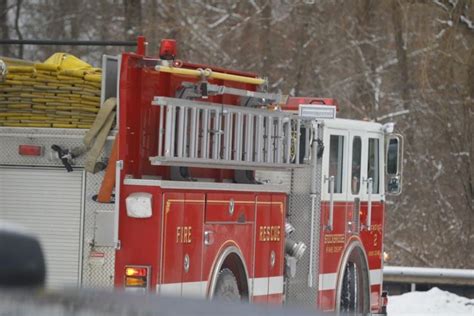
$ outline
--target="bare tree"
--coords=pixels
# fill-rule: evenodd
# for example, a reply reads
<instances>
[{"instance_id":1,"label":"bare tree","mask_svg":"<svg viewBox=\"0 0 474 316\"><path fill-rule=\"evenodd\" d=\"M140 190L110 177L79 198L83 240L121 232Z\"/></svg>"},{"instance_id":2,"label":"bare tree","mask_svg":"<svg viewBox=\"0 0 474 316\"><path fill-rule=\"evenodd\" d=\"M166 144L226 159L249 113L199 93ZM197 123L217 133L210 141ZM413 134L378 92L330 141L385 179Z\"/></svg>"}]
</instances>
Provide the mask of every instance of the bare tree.
<instances>
[{"instance_id":1,"label":"bare tree","mask_svg":"<svg viewBox=\"0 0 474 316\"><path fill-rule=\"evenodd\" d=\"M4 39L8 39L9 37L8 13L9 8L8 7L8 0L0 0L0 21L1 37ZM10 53L9 47L6 45L2 45L2 55L7 57Z\"/></svg>"},{"instance_id":2,"label":"bare tree","mask_svg":"<svg viewBox=\"0 0 474 316\"><path fill-rule=\"evenodd\" d=\"M19 40L22 40L23 38L22 32L21 32L19 24L20 16L21 12L22 0L18 0L16 1L15 20L15 29L17 36ZM18 57L21 58L23 58L23 45L19 45Z\"/></svg>"},{"instance_id":3,"label":"bare tree","mask_svg":"<svg viewBox=\"0 0 474 316\"><path fill-rule=\"evenodd\" d=\"M134 38L139 34L142 29L142 13L141 0L124 0L123 5L124 14L125 20L125 37L130 38Z\"/></svg>"}]
</instances>

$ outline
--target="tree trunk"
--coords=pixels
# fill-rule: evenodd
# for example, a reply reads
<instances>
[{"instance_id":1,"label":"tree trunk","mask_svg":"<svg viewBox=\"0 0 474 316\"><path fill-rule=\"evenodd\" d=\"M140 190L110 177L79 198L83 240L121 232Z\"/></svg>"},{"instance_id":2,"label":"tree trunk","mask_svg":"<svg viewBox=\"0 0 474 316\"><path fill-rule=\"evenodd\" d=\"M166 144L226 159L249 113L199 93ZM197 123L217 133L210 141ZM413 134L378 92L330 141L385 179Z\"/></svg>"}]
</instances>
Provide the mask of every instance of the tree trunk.
<instances>
[{"instance_id":1,"label":"tree trunk","mask_svg":"<svg viewBox=\"0 0 474 316\"><path fill-rule=\"evenodd\" d=\"M392 14L391 14L394 31L394 35L396 50L396 55L398 60L398 64L400 75L399 87L401 95L402 103L402 108L399 110L406 109L410 98L410 86L408 68L408 64L406 50L406 46L403 37L402 14L401 9L402 11L400 0L392 0Z\"/></svg>"},{"instance_id":2,"label":"tree trunk","mask_svg":"<svg viewBox=\"0 0 474 316\"><path fill-rule=\"evenodd\" d=\"M306 60L306 56L304 46L308 39L307 32L309 25L309 14L311 11L311 4L300 4L295 7L296 15L294 18L296 22L297 26L297 33L296 46L292 50L294 49L295 59L295 65L296 75L294 89L294 95L299 96L304 86L304 72L307 66Z\"/></svg>"},{"instance_id":3,"label":"tree trunk","mask_svg":"<svg viewBox=\"0 0 474 316\"><path fill-rule=\"evenodd\" d=\"M21 8L22 0L17 0L16 4L15 23L15 29L17 36L19 40L22 40L23 38L19 25L20 16L21 12ZM18 56L18 58L22 59L23 57L23 45L19 45Z\"/></svg>"},{"instance_id":4,"label":"tree trunk","mask_svg":"<svg viewBox=\"0 0 474 316\"><path fill-rule=\"evenodd\" d=\"M139 36L142 31L142 19L141 0L124 0L124 6L125 28L125 37L131 39L135 39L138 34Z\"/></svg>"},{"instance_id":5,"label":"tree trunk","mask_svg":"<svg viewBox=\"0 0 474 316\"><path fill-rule=\"evenodd\" d=\"M0 22L1 36L4 40L9 38L9 28L7 19L8 17L8 0L0 0ZM1 55L5 56L9 56L10 54L10 50L8 45L2 45Z\"/></svg>"},{"instance_id":6,"label":"tree trunk","mask_svg":"<svg viewBox=\"0 0 474 316\"><path fill-rule=\"evenodd\" d=\"M271 58L272 53L271 32L271 21L272 9L271 5L268 0L264 5L262 12L262 20L261 29L259 32L260 36L261 54L262 54L261 59L262 60L260 70L261 74L264 75L269 73L270 69L269 69L272 62L272 56Z\"/></svg>"}]
</instances>

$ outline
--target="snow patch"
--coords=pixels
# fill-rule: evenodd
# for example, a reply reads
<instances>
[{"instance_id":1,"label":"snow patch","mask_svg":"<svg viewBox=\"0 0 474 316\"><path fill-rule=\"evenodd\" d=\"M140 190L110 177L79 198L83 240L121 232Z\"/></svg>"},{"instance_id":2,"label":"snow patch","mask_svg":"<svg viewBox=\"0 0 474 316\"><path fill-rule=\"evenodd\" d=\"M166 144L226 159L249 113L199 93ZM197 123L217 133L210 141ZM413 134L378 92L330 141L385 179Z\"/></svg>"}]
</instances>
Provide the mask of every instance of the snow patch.
<instances>
[{"instance_id":1,"label":"snow patch","mask_svg":"<svg viewBox=\"0 0 474 316\"><path fill-rule=\"evenodd\" d=\"M396 296L390 296L389 299L387 309L388 315L395 316L416 315L420 316L431 315L455 315L470 316L474 315L474 299L469 299L440 289L435 287L426 292L411 292Z\"/></svg>"}]
</instances>

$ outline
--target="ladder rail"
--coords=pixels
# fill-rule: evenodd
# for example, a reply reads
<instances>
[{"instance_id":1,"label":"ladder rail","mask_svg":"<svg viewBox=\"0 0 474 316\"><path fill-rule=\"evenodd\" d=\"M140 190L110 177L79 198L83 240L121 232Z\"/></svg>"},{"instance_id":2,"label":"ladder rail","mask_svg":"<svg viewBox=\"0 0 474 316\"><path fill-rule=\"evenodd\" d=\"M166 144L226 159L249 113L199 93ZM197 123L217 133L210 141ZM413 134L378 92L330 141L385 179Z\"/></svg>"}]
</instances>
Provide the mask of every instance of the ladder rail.
<instances>
[{"instance_id":1,"label":"ladder rail","mask_svg":"<svg viewBox=\"0 0 474 316\"><path fill-rule=\"evenodd\" d=\"M158 153L156 157L150 157L152 164L175 165L181 163L186 163L190 165L217 165L221 168L249 169L261 169L273 166L292 168L309 161L309 125L303 122L303 118L291 113L205 102L156 96L152 104L160 107ZM300 141L304 143L305 153L300 153ZM307 129L302 135L301 129Z\"/></svg>"}]
</instances>

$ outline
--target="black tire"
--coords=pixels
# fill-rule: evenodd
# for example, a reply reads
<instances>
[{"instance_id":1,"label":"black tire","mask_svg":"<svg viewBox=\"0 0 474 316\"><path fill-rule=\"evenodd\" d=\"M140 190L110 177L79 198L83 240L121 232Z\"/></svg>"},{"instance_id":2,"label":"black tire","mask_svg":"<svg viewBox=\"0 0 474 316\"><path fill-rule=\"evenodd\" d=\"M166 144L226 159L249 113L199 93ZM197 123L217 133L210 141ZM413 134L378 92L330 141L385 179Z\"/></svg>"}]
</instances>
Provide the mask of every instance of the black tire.
<instances>
[{"instance_id":1,"label":"black tire","mask_svg":"<svg viewBox=\"0 0 474 316\"><path fill-rule=\"evenodd\" d=\"M368 285L368 276L361 267L360 265L354 262L348 262L344 270L344 273L340 296L340 312L344 312L345 315L364 315L369 314L370 306L370 293Z\"/></svg>"},{"instance_id":2,"label":"black tire","mask_svg":"<svg viewBox=\"0 0 474 316\"><path fill-rule=\"evenodd\" d=\"M237 280L235 276L231 270L227 268L225 268L220 271L218 275L214 292L214 298L218 300L225 301L240 301L241 297L239 289Z\"/></svg>"},{"instance_id":3,"label":"black tire","mask_svg":"<svg viewBox=\"0 0 474 316\"><path fill-rule=\"evenodd\" d=\"M341 292L340 311L348 313L355 312L357 311L357 296L358 292L357 283L357 277L358 279L357 271L355 266L352 262L348 262L345 267L342 286Z\"/></svg>"}]
</instances>

